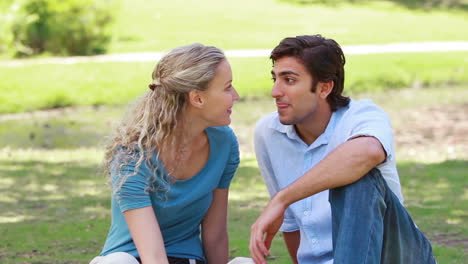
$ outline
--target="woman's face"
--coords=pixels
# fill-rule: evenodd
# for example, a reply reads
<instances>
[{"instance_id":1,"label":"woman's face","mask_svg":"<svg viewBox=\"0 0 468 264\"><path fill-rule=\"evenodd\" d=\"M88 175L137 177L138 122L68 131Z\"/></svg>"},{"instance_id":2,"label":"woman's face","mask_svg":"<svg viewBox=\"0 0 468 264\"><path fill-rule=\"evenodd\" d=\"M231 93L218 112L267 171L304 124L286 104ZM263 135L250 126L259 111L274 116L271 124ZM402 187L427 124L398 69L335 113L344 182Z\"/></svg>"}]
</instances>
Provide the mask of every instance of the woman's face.
<instances>
[{"instance_id":1,"label":"woman's face","mask_svg":"<svg viewBox=\"0 0 468 264\"><path fill-rule=\"evenodd\" d=\"M232 111L232 107L235 101L239 99L238 93L232 85L232 71L229 62L225 59L218 65L215 76L209 83L207 89L203 92L204 104L205 106L204 117L211 126L225 126L230 124L231 120L230 116Z\"/></svg>"}]
</instances>

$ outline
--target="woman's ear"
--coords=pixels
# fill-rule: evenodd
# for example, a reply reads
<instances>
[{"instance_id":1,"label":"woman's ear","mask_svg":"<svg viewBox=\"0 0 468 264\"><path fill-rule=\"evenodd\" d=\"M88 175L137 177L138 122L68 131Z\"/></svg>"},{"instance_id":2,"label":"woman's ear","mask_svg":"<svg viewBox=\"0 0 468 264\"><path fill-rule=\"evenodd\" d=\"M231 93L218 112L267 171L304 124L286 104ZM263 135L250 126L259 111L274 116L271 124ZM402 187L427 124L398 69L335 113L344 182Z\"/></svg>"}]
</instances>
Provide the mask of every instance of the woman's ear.
<instances>
[{"instance_id":1,"label":"woman's ear","mask_svg":"<svg viewBox=\"0 0 468 264\"><path fill-rule=\"evenodd\" d=\"M318 83L319 95L321 98L326 99L329 94L330 94L333 89L334 85L334 81L332 80L325 82L320 82Z\"/></svg>"},{"instance_id":2,"label":"woman's ear","mask_svg":"<svg viewBox=\"0 0 468 264\"><path fill-rule=\"evenodd\" d=\"M195 90L191 90L193 91L190 91L188 95L189 95L189 101L191 105L197 108L202 108L204 104L204 99L202 94L201 91Z\"/></svg>"}]
</instances>

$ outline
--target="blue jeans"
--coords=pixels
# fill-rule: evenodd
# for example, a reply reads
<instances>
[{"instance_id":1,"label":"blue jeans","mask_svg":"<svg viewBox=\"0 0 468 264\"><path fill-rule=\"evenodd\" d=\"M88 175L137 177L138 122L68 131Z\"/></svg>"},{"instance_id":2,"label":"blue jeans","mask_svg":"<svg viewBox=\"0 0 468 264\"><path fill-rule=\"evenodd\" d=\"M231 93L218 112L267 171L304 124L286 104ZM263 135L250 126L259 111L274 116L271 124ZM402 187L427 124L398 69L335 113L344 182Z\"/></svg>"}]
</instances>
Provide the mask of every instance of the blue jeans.
<instances>
[{"instance_id":1,"label":"blue jeans","mask_svg":"<svg viewBox=\"0 0 468 264\"><path fill-rule=\"evenodd\" d=\"M430 243L420 230L414 224L409 214L388 186L378 169L372 169L369 173L353 184L330 190L329 197L332 213L332 229L334 264L423 264L436 263Z\"/></svg>"}]
</instances>

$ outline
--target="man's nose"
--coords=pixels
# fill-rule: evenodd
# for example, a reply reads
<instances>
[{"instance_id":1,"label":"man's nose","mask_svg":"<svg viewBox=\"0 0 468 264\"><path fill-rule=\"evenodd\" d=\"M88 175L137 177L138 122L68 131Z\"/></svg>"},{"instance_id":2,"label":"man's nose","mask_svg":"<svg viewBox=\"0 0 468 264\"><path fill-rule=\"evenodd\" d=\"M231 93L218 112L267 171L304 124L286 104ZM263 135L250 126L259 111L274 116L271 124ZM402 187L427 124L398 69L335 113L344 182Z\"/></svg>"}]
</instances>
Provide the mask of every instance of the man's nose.
<instances>
[{"instance_id":1,"label":"man's nose","mask_svg":"<svg viewBox=\"0 0 468 264\"><path fill-rule=\"evenodd\" d=\"M280 86L276 81L273 85L271 93L271 96L274 98L280 97L284 94L283 93Z\"/></svg>"}]
</instances>

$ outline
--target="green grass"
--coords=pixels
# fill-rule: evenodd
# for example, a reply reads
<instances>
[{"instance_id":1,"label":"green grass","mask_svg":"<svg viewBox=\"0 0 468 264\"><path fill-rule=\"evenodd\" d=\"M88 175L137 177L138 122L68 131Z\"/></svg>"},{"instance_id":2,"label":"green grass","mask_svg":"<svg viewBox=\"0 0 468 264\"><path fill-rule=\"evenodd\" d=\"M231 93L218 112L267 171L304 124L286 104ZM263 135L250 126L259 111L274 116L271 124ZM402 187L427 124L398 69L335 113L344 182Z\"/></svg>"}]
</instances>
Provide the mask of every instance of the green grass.
<instances>
[{"instance_id":1,"label":"green grass","mask_svg":"<svg viewBox=\"0 0 468 264\"><path fill-rule=\"evenodd\" d=\"M67 263L71 264L86 263L102 248L110 223L110 191L97 169L102 155L100 144L104 136L110 133L110 127L122 116L123 107L105 107L99 108L87 107L67 110L5 116L0 116L0 235L0 263ZM415 221L432 242L438 263L461 264L467 259L463 242L468 238L467 215L468 198L465 183L467 175L468 161L467 151L462 152L457 160L441 160L433 162L418 156L403 160L405 150L404 146L396 155L400 157L398 165L406 204ZM271 101L262 99L236 103L233 115L233 127L241 143L241 164L231 186L229 213L230 256L248 256L248 243L251 225L269 199L252 152L251 140L253 125L260 116L275 109ZM408 89L370 95L390 113L441 104L460 106L467 103L468 89L454 86L450 94L439 88L421 89ZM268 263L290 263L282 238L278 234L272 247L273 259Z\"/></svg>"},{"instance_id":2,"label":"green grass","mask_svg":"<svg viewBox=\"0 0 468 264\"><path fill-rule=\"evenodd\" d=\"M468 176L467 170L468 166L468 161L464 160L453 160L432 164L401 162L398 167L401 178L405 199L405 205L419 227L432 242L435 255L438 263L465 263L467 255L465 246L468 235L468 226L466 225L468 216L468 212L462 208L468 208L468 200L466 188L463 183ZM460 243L447 249L446 246L455 241L460 241Z\"/></svg>"},{"instance_id":3,"label":"green grass","mask_svg":"<svg viewBox=\"0 0 468 264\"><path fill-rule=\"evenodd\" d=\"M84 107L49 110L38 112L8 115L0 115L0 148L23 149L33 148L38 149L62 149L91 148L104 145L106 136L110 134L112 129L124 114L128 107L123 106ZM392 122L395 127L401 127L407 124L400 119L399 113L406 110L426 108L432 105L462 105L468 103L468 87L436 87L421 89L412 88L399 90L388 91L380 93L366 93L353 96L353 99L370 98L385 110L393 118ZM243 149L242 153L253 153L251 138L256 121L266 113L275 111L274 99L249 99L235 104L232 116L233 126ZM401 151L397 156L408 160L412 160L408 153ZM431 162L438 161L431 158ZM435 153L440 156L441 152Z\"/></svg>"},{"instance_id":4,"label":"green grass","mask_svg":"<svg viewBox=\"0 0 468 264\"><path fill-rule=\"evenodd\" d=\"M15 67L10 67L0 64L0 99L0 113L18 112L69 106L98 105L113 105L126 103L132 100L138 95L148 90L147 85L150 81L151 73L155 63L142 62L112 63L47 64L43 65L26 65ZM468 83L467 62L468 52L439 53L350 55L346 65L346 92L353 94L366 91L372 92L404 87L419 86L451 85ZM270 78L271 62L266 58L231 58L234 77L234 84L242 97L262 97L269 96L272 83Z\"/></svg>"},{"instance_id":5,"label":"green grass","mask_svg":"<svg viewBox=\"0 0 468 264\"><path fill-rule=\"evenodd\" d=\"M34 263L85 263L98 253L103 245L110 223L108 188L103 184L104 179L95 175L99 159L99 151L88 149L65 151L53 151L40 150L20 151L3 149L0 153L1 190L4 196L0 199L1 217L0 233L3 241L0 247L0 261L5 264L29 262ZM399 165L405 197L408 209L419 226L432 241L436 257L439 263L463 263L465 254L462 246L443 245L461 239L466 239L468 232L466 225L467 212L462 209L468 207L465 188L462 183L466 177L467 161L449 161L435 164L403 163ZM230 252L232 256L248 256L248 242L250 226L269 199L254 159L248 158L242 160L239 170L231 186L229 213ZM277 258L271 263L290 263L280 235L275 238L271 254Z\"/></svg>"},{"instance_id":6,"label":"green grass","mask_svg":"<svg viewBox=\"0 0 468 264\"><path fill-rule=\"evenodd\" d=\"M430 10L409 9L392 1L368 1L364 3L344 3L337 6L323 4L301 5L289 4L282 1L270 0L251 1L247 0L231 1L204 0L194 1L176 0L172 1L122 0L120 3L114 33L115 40L110 47L111 52L159 51L194 42L201 42L227 49L273 48L283 37L318 33L336 40L342 44L351 44L428 41L468 40L468 22L465 18L467 11L434 9Z\"/></svg>"},{"instance_id":7,"label":"green grass","mask_svg":"<svg viewBox=\"0 0 468 264\"><path fill-rule=\"evenodd\" d=\"M115 8L116 18L112 30L113 40L109 47L109 53L152 51L160 51L195 42L200 42L226 49L237 49L272 48L284 37L308 34L320 34L334 39L343 44L356 44L402 42L467 40L468 31L467 9L431 9L407 8L415 1L344 1L340 4L314 3L307 5L299 5L279 0L263 0L251 1L247 0L229 1L207 0L190 1L180 0L167 1L157 0L152 1L136 0L116 0L111 8ZM10 1L0 4L0 10L4 9Z\"/></svg>"}]
</instances>

